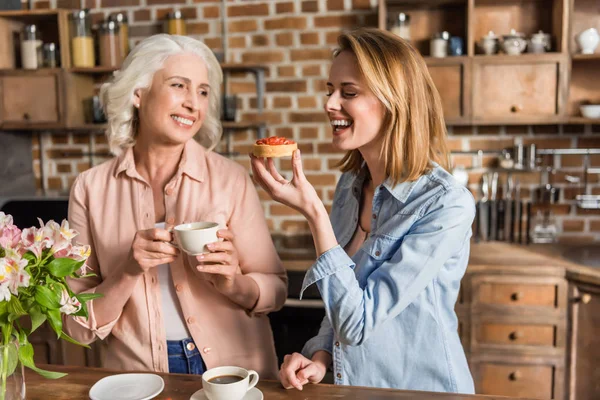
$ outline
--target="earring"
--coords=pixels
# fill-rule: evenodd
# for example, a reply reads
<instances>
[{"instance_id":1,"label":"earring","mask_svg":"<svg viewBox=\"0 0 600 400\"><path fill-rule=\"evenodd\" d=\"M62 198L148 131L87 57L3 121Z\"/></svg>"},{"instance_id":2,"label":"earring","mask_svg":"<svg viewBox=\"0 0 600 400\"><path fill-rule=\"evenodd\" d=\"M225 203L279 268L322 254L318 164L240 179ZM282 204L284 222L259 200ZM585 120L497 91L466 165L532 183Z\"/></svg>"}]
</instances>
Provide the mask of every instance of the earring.
<instances>
[{"instance_id":1,"label":"earring","mask_svg":"<svg viewBox=\"0 0 600 400\"><path fill-rule=\"evenodd\" d=\"M136 104L133 105L137 108L139 108L140 105L136 103Z\"/></svg>"}]
</instances>

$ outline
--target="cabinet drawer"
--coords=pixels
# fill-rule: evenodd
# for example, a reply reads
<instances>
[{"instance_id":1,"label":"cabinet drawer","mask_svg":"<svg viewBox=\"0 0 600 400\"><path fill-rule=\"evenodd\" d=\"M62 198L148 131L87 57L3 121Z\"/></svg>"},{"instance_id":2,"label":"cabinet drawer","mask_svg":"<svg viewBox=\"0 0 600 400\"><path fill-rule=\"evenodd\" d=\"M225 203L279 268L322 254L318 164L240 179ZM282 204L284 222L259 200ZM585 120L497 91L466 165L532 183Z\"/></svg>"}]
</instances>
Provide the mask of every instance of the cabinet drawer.
<instances>
[{"instance_id":1,"label":"cabinet drawer","mask_svg":"<svg viewBox=\"0 0 600 400\"><path fill-rule=\"evenodd\" d=\"M479 387L477 389L477 393L489 395L496 395L548 399L552 398L552 391L554 368L548 365L532 365L483 363L480 366Z\"/></svg>"},{"instance_id":2,"label":"cabinet drawer","mask_svg":"<svg viewBox=\"0 0 600 400\"><path fill-rule=\"evenodd\" d=\"M493 304L511 306L533 306L556 307L557 297L557 290L555 285L547 284L517 284L484 282L480 284L479 289L476 294L476 301L486 304Z\"/></svg>"},{"instance_id":3,"label":"cabinet drawer","mask_svg":"<svg viewBox=\"0 0 600 400\"><path fill-rule=\"evenodd\" d=\"M484 345L488 344L501 345L555 346L555 334L556 330L555 325L502 324L493 323L480 323L477 332L477 340L480 344Z\"/></svg>"},{"instance_id":4,"label":"cabinet drawer","mask_svg":"<svg viewBox=\"0 0 600 400\"><path fill-rule=\"evenodd\" d=\"M527 64L496 64L478 63L474 66L473 101L473 116L477 119L519 118L558 116L559 61L550 61Z\"/></svg>"},{"instance_id":5,"label":"cabinet drawer","mask_svg":"<svg viewBox=\"0 0 600 400\"><path fill-rule=\"evenodd\" d=\"M58 123L60 119L59 111L58 88L58 79L56 75L22 76L17 75L13 76L5 76L0 79L1 103L1 119L3 123L21 123L25 124L48 123Z\"/></svg>"}]
</instances>

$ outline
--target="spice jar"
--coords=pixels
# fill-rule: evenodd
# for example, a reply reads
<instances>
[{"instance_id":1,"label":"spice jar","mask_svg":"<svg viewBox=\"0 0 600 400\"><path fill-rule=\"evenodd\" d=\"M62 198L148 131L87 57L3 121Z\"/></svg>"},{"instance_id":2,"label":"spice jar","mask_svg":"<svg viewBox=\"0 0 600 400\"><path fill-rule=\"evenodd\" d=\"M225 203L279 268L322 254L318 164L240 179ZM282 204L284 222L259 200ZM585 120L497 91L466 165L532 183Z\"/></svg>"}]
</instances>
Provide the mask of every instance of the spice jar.
<instances>
[{"instance_id":1,"label":"spice jar","mask_svg":"<svg viewBox=\"0 0 600 400\"><path fill-rule=\"evenodd\" d=\"M438 33L436 33L433 37L430 42L430 54L432 57L436 57L440 58L448 56L448 42L450 38L450 34L446 31Z\"/></svg>"},{"instance_id":2,"label":"spice jar","mask_svg":"<svg viewBox=\"0 0 600 400\"><path fill-rule=\"evenodd\" d=\"M168 34L175 35L186 35L186 28L185 21L181 12L181 11L177 10L167 14L166 26L166 30Z\"/></svg>"},{"instance_id":3,"label":"spice jar","mask_svg":"<svg viewBox=\"0 0 600 400\"><path fill-rule=\"evenodd\" d=\"M95 63L94 42L91 31L91 23L89 13L87 9L85 10L79 10L75 11L69 15L71 36L71 45L72 65L75 67L94 67Z\"/></svg>"},{"instance_id":4,"label":"spice jar","mask_svg":"<svg viewBox=\"0 0 600 400\"><path fill-rule=\"evenodd\" d=\"M23 34L21 44L21 55L22 67L25 69L37 69L41 64L41 49L42 43L39 39L36 25L30 24L32 25L26 25L23 30Z\"/></svg>"},{"instance_id":5,"label":"spice jar","mask_svg":"<svg viewBox=\"0 0 600 400\"><path fill-rule=\"evenodd\" d=\"M44 66L48 68L56 68L58 65L57 58L57 48L55 43L50 42L43 45L43 54Z\"/></svg>"},{"instance_id":6,"label":"spice jar","mask_svg":"<svg viewBox=\"0 0 600 400\"><path fill-rule=\"evenodd\" d=\"M109 16L109 21L113 21L118 24L121 52L122 58L126 57L129 52L129 38L128 19L125 13L117 13Z\"/></svg>"},{"instance_id":7,"label":"spice jar","mask_svg":"<svg viewBox=\"0 0 600 400\"><path fill-rule=\"evenodd\" d=\"M106 67L119 67L122 61L121 48L121 43L119 35L119 27L115 21L105 21L98 27L99 47L99 61L101 66Z\"/></svg>"},{"instance_id":8,"label":"spice jar","mask_svg":"<svg viewBox=\"0 0 600 400\"><path fill-rule=\"evenodd\" d=\"M391 32L404 39L410 41L411 37L410 36L410 15L403 13L399 13L393 24L391 28Z\"/></svg>"}]
</instances>

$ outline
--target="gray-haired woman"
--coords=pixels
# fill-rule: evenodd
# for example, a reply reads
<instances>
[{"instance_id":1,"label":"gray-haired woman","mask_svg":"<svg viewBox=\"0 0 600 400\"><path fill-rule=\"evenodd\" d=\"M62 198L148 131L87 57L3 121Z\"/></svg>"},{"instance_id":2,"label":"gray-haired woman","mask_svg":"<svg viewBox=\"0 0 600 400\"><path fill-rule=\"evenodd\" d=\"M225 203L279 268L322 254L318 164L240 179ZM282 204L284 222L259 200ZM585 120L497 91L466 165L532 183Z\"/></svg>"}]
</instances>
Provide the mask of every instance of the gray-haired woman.
<instances>
[{"instance_id":1,"label":"gray-haired woman","mask_svg":"<svg viewBox=\"0 0 600 400\"><path fill-rule=\"evenodd\" d=\"M109 125L107 134L111 150L117 157L81 174L73 184L69 206L69 223L81 233L79 239L93 248L89 263L97 276L71 282L75 292L100 292L105 296L91 302L88 319L69 318L64 321L66 332L84 344L103 338L106 348L103 365L121 369L187 373L202 373L205 368L231 364L253 369L267 377L276 377L277 366L271 330L265 313L281 308L287 295L287 278L272 242L256 191L246 171L237 164L210 151L220 139L219 103L222 72L212 52L199 41L183 36L155 35L144 40L134 48L112 80L102 87L101 94ZM172 238L169 227L190 221L214 221L225 227L217 233L224 241L213 244L210 253L195 257L184 255L168 243Z\"/></svg>"}]
</instances>

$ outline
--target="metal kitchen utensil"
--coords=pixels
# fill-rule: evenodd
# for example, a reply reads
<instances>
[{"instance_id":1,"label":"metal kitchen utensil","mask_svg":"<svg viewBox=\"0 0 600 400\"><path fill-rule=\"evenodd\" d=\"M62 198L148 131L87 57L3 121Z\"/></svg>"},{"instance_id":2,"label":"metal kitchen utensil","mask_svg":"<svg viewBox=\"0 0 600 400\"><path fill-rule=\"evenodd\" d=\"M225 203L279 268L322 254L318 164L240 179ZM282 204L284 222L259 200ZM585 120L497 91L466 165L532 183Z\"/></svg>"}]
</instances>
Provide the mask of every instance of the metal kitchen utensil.
<instances>
[{"instance_id":1,"label":"metal kitchen utensil","mask_svg":"<svg viewBox=\"0 0 600 400\"><path fill-rule=\"evenodd\" d=\"M498 176L498 172L494 172L491 176L491 181L490 186L491 186L490 209L490 216L491 214L490 223L490 240L496 240L497 236L498 217L497 196Z\"/></svg>"},{"instance_id":2,"label":"metal kitchen utensil","mask_svg":"<svg viewBox=\"0 0 600 400\"><path fill-rule=\"evenodd\" d=\"M512 174L508 174L506 185L504 208L504 241L512 241L514 232L513 209L512 193L514 189L513 179Z\"/></svg>"},{"instance_id":3,"label":"metal kitchen utensil","mask_svg":"<svg viewBox=\"0 0 600 400\"><path fill-rule=\"evenodd\" d=\"M482 193L482 197L479 203L479 233L482 241L487 241L489 237L488 235L489 229L488 230L489 212L489 182L487 174L483 174L482 179L481 189Z\"/></svg>"}]
</instances>

